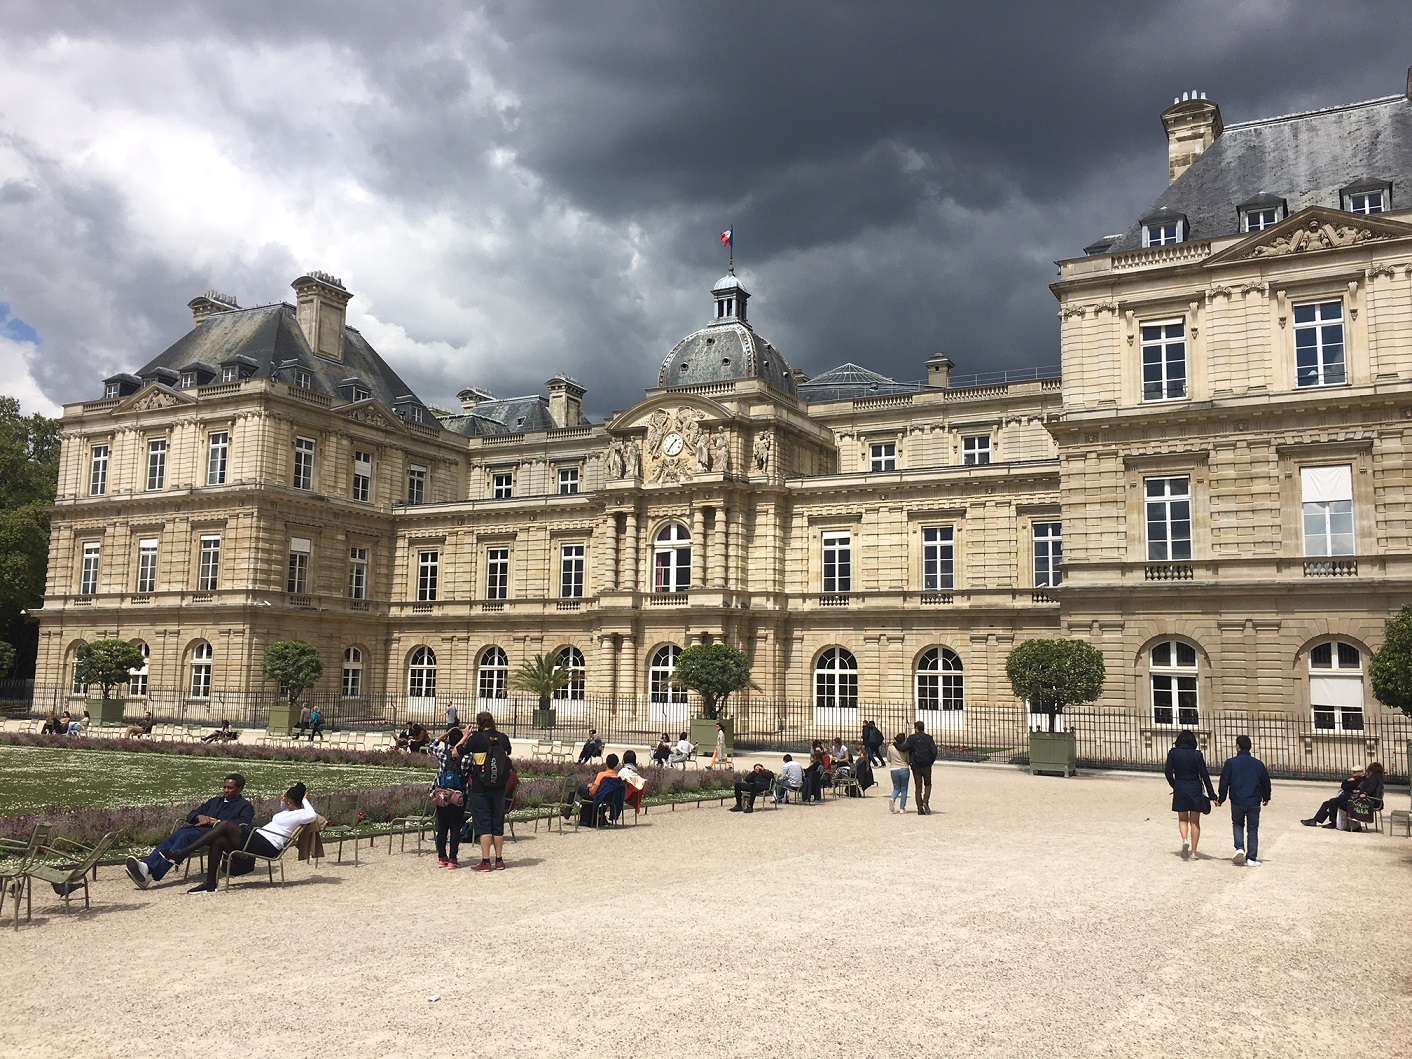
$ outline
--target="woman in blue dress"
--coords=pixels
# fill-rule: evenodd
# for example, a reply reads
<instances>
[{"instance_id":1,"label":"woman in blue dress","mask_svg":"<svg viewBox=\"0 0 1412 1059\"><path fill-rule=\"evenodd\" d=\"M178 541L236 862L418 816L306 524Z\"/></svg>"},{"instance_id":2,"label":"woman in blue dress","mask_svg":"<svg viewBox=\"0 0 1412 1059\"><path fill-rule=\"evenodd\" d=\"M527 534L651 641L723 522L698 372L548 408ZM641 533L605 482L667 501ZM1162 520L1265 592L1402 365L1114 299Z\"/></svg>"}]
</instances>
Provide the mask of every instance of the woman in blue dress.
<instances>
[{"instance_id":1,"label":"woman in blue dress","mask_svg":"<svg viewBox=\"0 0 1412 1059\"><path fill-rule=\"evenodd\" d=\"M1184 729L1178 735L1167 757L1164 772L1173 791L1172 808L1177 814L1179 831L1182 842L1181 855L1183 859L1198 859L1198 849L1201 833L1201 817L1216 796L1204 757L1198 749L1194 732Z\"/></svg>"}]
</instances>

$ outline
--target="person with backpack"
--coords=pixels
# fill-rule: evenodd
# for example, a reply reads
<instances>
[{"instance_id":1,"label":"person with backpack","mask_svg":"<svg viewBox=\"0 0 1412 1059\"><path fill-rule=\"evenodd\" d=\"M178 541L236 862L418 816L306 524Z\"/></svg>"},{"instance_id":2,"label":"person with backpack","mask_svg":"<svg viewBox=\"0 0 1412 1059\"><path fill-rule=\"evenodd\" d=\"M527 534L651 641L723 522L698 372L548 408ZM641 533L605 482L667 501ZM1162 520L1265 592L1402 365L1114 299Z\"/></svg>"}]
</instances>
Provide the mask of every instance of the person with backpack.
<instances>
[{"instance_id":1,"label":"person with backpack","mask_svg":"<svg viewBox=\"0 0 1412 1059\"><path fill-rule=\"evenodd\" d=\"M319 707L315 706L311 712L309 734L309 742L312 743L316 735L323 740L323 729L324 719L321 711Z\"/></svg>"},{"instance_id":2,"label":"person with backpack","mask_svg":"<svg viewBox=\"0 0 1412 1059\"><path fill-rule=\"evenodd\" d=\"M431 745L430 752L438 760L438 770L431 793L435 814L435 838L438 866L454 870L458 867L458 854L466 813L466 781L470 758L453 756L453 751L461 742L465 733L459 727L452 727L442 738Z\"/></svg>"},{"instance_id":3,"label":"person with backpack","mask_svg":"<svg viewBox=\"0 0 1412 1059\"><path fill-rule=\"evenodd\" d=\"M936 744L932 737L925 732L924 722L919 720L914 723L914 733L906 738L901 749L907 754L913 780L913 792L917 815L930 815L931 811L929 802L932 786L932 768L938 756Z\"/></svg>"},{"instance_id":4,"label":"person with backpack","mask_svg":"<svg viewBox=\"0 0 1412 1059\"><path fill-rule=\"evenodd\" d=\"M503 853L506 793L511 767L510 759L511 745L507 737L496 729L494 717L489 711L482 711L477 714L475 731L464 736L452 750L454 758L469 758L470 785L468 798L474 828L479 838L482 856L480 862L471 869L480 872L505 869ZM492 846L494 850L494 865L490 861Z\"/></svg>"}]
</instances>

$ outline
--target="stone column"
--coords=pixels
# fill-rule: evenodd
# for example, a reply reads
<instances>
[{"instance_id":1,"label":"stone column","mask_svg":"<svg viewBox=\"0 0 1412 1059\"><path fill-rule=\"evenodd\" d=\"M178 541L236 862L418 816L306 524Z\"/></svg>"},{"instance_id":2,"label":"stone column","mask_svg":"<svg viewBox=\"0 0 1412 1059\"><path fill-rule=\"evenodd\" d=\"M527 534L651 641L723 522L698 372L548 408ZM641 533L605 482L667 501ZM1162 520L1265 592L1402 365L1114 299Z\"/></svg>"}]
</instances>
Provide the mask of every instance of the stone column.
<instances>
[{"instance_id":1,"label":"stone column","mask_svg":"<svg viewBox=\"0 0 1412 1059\"><path fill-rule=\"evenodd\" d=\"M637 591L639 582L638 555L638 517L636 512L628 512L625 516L625 568L620 583L626 591Z\"/></svg>"},{"instance_id":2,"label":"stone column","mask_svg":"<svg viewBox=\"0 0 1412 1059\"><path fill-rule=\"evenodd\" d=\"M610 513L609 531L604 541L605 555L602 567L604 572L603 591L615 591L619 584L619 561L620 551L618 523L618 513Z\"/></svg>"},{"instance_id":3,"label":"stone column","mask_svg":"<svg viewBox=\"0 0 1412 1059\"><path fill-rule=\"evenodd\" d=\"M600 634L598 643L597 680L598 693L611 698L617 695L617 680L615 652L615 642L613 634Z\"/></svg>"},{"instance_id":4,"label":"stone column","mask_svg":"<svg viewBox=\"0 0 1412 1059\"><path fill-rule=\"evenodd\" d=\"M616 694L623 702L624 706L631 704L633 718L638 717L638 704L642 699L641 690L638 685L638 650L636 637L629 635L622 635L619 655L618 680Z\"/></svg>"},{"instance_id":5,"label":"stone column","mask_svg":"<svg viewBox=\"0 0 1412 1059\"><path fill-rule=\"evenodd\" d=\"M713 521L707 554L708 578L709 585L714 588L725 588L725 574L723 556L723 546L725 526L722 506L718 506L713 509Z\"/></svg>"},{"instance_id":6,"label":"stone column","mask_svg":"<svg viewBox=\"0 0 1412 1059\"><path fill-rule=\"evenodd\" d=\"M690 588L701 588L705 582L705 547L704 510L698 506L693 510L691 529L692 539Z\"/></svg>"}]
</instances>

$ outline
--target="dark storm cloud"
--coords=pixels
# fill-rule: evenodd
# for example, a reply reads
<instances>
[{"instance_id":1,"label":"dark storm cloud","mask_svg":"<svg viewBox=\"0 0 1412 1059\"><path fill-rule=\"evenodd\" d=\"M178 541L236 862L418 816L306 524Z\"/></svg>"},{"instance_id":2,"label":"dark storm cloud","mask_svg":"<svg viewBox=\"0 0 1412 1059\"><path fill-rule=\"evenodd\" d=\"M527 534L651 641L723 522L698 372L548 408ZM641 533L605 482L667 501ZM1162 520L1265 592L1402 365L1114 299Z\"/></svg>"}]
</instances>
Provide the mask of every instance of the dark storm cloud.
<instances>
[{"instance_id":1,"label":"dark storm cloud","mask_svg":"<svg viewBox=\"0 0 1412 1059\"><path fill-rule=\"evenodd\" d=\"M287 282L308 266L346 272L355 287L354 311L375 314L385 355L425 399L446 404L469 382L509 394L534 391L561 369L585 381L593 413L633 403L674 341L708 320L708 285L725 270L716 232L733 223L756 328L810 374L851 359L900 378L919 379L928 353L945 349L962 373L1058 362L1052 262L1129 223L1166 185L1166 145L1157 114L1184 90L1206 90L1230 122L1400 92L1408 63L1406 3L1323 4L1307 0L1122 4L1102 0L1008 3L556 3L519 0L467 8L452 4L10 5L4 9L11 55L63 54L63 42L81 42L110 56L113 81L55 87L120 101L90 129L12 133L30 100L9 94L0 70L0 146L22 161L13 174L0 156L0 298L41 333L45 354L35 374L57 401L90 396L100 375L143 362L190 326L185 301L210 285L240 295L244 303L288 297ZM152 231L164 223L132 188L145 175L84 166L87 151L137 116L160 116L207 133L222 159L267 186L268 216L290 217L290 229L235 250L219 225Z\"/></svg>"}]
</instances>

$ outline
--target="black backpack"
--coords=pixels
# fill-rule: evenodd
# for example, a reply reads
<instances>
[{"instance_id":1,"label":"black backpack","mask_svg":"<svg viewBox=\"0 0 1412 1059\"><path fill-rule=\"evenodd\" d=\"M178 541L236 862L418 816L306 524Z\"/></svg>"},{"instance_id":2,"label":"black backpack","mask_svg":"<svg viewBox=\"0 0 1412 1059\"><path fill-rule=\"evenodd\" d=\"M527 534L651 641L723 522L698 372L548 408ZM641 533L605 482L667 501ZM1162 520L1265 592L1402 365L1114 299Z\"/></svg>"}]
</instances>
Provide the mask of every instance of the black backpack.
<instances>
[{"instance_id":1,"label":"black backpack","mask_svg":"<svg viewBox=\"0 0 1412 1059\"><path fill-rule=\"evenodd\" d=\"M501 742L499 735L493 732L488 734L489 746L480 769L480 784L485 790L494 791L504 790L508 781L511 769L509 757Z\"/></svg>"}]
</instances>

